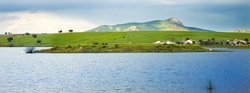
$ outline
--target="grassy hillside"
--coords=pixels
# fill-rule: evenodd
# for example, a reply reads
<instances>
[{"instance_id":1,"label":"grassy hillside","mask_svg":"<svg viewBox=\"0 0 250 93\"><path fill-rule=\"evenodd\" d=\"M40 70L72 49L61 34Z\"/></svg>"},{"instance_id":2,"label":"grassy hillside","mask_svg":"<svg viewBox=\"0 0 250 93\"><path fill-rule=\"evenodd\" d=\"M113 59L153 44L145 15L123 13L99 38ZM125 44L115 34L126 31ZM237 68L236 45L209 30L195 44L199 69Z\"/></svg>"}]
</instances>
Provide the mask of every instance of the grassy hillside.
<instances>
[{"instance_id":1,"label":"grassy hillside","mask_svg":"<svg viewBox=\"0 0 250 93\"><path fill-rule=\"evenodd\" d=\"M146 44L98 44L96 45L86 45L78 46L70 47L72 46L62 47L54 47L50 49L36 51L34 52L41 53L140 53L145 52L150 53L162 52L160 53L171 52L220 52L215 50L210 50L199 45L164 45Z\"/></svg>"},{"instance_id":2,"label":"grassy hillside","mask_svg":"<svg viewBox=\"0 0 250 93\"><path fill-rule=\"evenodd\" d=\"M232 33L212 32L168 32L160 31L162 32L152 31L147 31L145 32L80 32L76 33L46 34L39 34L36 39L35 37L34 39L31 35L0 35L0 46L10 46L8 45L12 44L15 46L63 46L72 45L70 46L85 45L91 44L94 42L103 43L107 43L111 44L114 43L125 44L129 43L142 44L152 43L156 41L163 40L168 40L172 41L183 40L186 38L189 38L194 40L198 40L200 39L205 40L209 39L214 38L217 40L228 40L239 39L250 38L250 33ZM13 41L9 42L7 40L8 37L13 37ZM36 40L41 40L42 42L41 44L37 44Z\"/></svg>"}]
</instances>

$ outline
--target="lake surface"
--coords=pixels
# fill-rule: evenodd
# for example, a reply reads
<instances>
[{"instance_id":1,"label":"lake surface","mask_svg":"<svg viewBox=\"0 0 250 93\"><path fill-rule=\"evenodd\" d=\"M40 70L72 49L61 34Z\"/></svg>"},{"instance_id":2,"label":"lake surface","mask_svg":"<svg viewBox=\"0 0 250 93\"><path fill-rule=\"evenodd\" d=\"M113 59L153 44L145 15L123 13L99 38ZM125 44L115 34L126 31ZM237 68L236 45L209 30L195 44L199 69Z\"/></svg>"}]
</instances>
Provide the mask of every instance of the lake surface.
<instances>
[{"instance_id":1,"label":"lake surface","mask_svg":"<svg viewBox=\"0 0 250 93\"><path fill-rule=\"evenodd\" d=\"M23 52L24 48L0 48L0 93L250 93L250 50L242 49L233 49L234 52L226 52L182 53L106 53L68 54L26 54ZM212 92L208 92L206 87L211 80L215 88Z\"/></svg>"}]
</instances>

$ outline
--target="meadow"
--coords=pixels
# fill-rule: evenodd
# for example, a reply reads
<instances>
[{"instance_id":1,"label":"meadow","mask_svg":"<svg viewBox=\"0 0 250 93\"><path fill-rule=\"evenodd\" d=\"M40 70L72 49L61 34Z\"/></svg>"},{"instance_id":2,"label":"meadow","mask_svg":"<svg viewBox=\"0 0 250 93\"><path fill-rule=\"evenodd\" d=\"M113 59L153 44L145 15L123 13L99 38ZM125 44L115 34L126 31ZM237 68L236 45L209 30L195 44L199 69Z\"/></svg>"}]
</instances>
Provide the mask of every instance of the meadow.
<instances>
[{"instance_id":1,"label":"meadow","mask_svg":"<svg viewBox=\"0 0 250 93\"><path fill-rule=\"evenodd\" d=\"M36 38L31 35L20 34L12 35L0 35L0 46L4 47L8 46L25 47L35 46L48 47L52 47L57 46L61 47L72 46L87 45L91 45L94 43L98 43L119 44L151 44L157 41L167 41L165 40L174 41L182 41L186 39L187 38L189 38L193 40L205 40L213 38L217 40L228 40L241 39L250 38L250 33L237 33L215 32L175 32L155 31L147 31L143 32L81 32L67 33L45 34L37 34ZM7 40L11 37L14 39L10 41ZM40 41L39 43L36 41Z\"/></svg>"}]
</instances>

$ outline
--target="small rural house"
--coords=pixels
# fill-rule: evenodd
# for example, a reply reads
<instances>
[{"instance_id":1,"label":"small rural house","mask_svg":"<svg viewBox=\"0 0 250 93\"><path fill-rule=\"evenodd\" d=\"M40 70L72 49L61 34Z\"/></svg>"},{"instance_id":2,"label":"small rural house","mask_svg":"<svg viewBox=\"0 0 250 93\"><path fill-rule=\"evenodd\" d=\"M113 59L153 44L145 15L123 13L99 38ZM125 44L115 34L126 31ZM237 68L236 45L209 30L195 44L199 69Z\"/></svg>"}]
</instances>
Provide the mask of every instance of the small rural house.
<instances>
[{"instance_id":1,"label":"small rural house","mask_svg":"<svg viewBox=\"0 0 250 93\"><path fill-rule=\"evenodd\" d=\"M168 41L157 41L153 44L167 44L167 45L171 44L175 44L175 43Z\"/></svg>"},{"instance_id":2,"label":"small rural house","mask_svg":"<svg viewBox=\"0 0 250 93\"><path fill-rule=\"evenodd\" d=\"M194 41L192 40L187 40L183 43L186 44L194 44Z\"/></svg>"}]
</instances>

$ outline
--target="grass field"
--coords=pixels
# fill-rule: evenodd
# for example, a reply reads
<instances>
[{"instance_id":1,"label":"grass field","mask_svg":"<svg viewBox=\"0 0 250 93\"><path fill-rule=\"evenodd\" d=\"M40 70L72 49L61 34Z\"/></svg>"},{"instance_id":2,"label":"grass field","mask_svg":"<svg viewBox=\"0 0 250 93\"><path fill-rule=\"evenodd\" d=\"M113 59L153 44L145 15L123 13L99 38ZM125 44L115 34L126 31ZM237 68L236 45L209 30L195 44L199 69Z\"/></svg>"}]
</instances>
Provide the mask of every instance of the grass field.
<instances>
[{"instance_id":1,"label":"grass field","mask_svg":"<svg viewBox=\"0 0 250 93\"><path fill-rule=\"evenodd\" d=\"M190 45L164 45L146 44L110 44L106 45L100 44L96 44L98 45L88 45L76 46L58 47L54 47L50 49L37 51L35 52L42 53L135 53L148 52L146 53L155 52L163 52L161 53L168 52L218 52L215 50L210 50L199 45L194 45L196 44Z\"/></svg>"},{"instance_id":2,"label":"grass field","mask_svg":"<svg viewBox=\"0 0 250 93\"><path fill-rule=\"evenodd\" d=\"M250 33L235 33L215 32L168 32L160 31L162 32L156 31L147 31L143 32L85 32L67 33L47 34L40 34L35 38L34 38L30 35L0 35L0 46L10 46L10 44L17 46L23 47L28 46L49 46L47 47L59 46L64 47L68 45L74 46L83 45L90 45L94 42L102 43L115 44L150 44L157 41L162 41L166 40L175 41L180 41L186 39L184 38L189 38L195 40L201 40L199 39L205 40L209 39L214 38L217 40L228 40L241 39L250 38ZM13 37L13 41L9 42L7 40L8 37ZM37 44L36 40L41 40L42 42L41 44Z\"/></svg>"}]
</instances>

